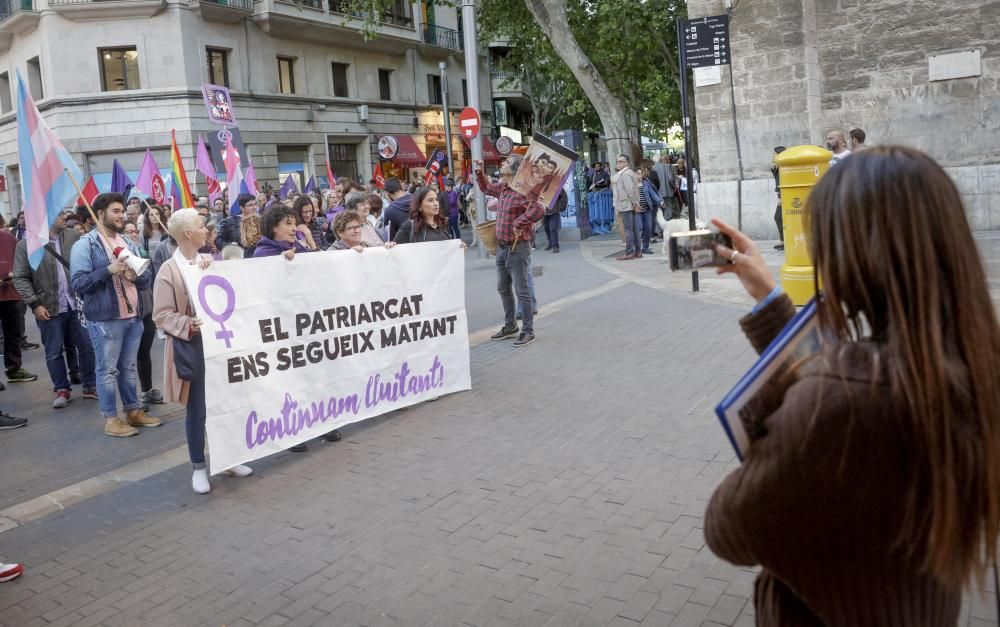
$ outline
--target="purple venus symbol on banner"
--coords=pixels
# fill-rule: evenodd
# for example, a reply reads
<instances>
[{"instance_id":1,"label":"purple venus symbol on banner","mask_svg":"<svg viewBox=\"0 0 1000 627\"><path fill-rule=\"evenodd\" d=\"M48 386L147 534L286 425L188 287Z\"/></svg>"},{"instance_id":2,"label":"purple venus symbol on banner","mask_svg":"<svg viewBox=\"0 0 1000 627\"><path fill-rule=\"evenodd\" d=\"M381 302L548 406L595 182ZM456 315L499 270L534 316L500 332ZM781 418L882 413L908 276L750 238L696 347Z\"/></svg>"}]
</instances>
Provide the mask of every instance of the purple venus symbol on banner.
<instances>
[{"instance_id":1,"label":"purple venus symbol on banner","mask_svg":"<svg viewBox=\"0 0 1000 627\"><path fill-rule=\"evenodd\" d=\"M231 348L231 340L235 335L223 325L231 316L235 307L235 293L233 288L227 280L219 276L213 275L206 275L199 283L198 296L202 309L209 317L220 325L220 330L216 332L215 337L224 341L227 348ZM226 304L223 312L217 313L211 309L206 299L206 288L212 285L221 288L226 296Z\"/></svg>"}]
</instances>

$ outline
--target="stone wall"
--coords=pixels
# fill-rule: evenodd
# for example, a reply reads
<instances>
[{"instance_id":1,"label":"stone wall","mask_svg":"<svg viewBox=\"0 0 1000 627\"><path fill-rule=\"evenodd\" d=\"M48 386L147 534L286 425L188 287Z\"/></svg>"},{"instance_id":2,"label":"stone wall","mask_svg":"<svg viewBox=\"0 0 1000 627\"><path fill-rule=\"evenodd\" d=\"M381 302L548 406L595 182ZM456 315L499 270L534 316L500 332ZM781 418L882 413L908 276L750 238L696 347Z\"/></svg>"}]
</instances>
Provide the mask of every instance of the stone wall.
<instances>
[{"instance_id":1,"label":"stone wall","mask_svg":"<svg viewBox=\"0 0 1000 627\"><path fill-rule=\"evenodd\" d=\"M983 0L952 3L897 0L741 0L733 13L730 26L733 65L722 69L722 84L696 88L697 124L702 190L702 214L736 215L738 170L730 97L735 96L744 170L743 217L745 226L754 237L775 238L772 216L774 201L769 169L775 145L823 144L827 129L863 128L868 134L868 144L901 143L926 151L943 164L961 188L974 229L1000 229L1000 77L1000 2ZM981 76L931 82L928 69L929 56L976 49L981 56ZM692 17L725 13L721 0L690 0L689 12ZM730 91L730 69L735 90Z\"/></svg>"}]
</instances>

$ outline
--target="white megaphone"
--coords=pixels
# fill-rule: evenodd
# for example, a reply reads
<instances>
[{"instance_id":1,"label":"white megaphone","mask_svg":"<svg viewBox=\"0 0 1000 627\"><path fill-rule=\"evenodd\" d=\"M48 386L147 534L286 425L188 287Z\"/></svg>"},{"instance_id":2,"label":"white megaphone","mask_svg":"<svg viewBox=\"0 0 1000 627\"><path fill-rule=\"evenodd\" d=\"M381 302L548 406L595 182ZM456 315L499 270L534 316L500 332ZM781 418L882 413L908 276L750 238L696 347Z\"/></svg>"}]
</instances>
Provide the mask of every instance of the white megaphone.
<instances>
[{"instance_id":1,"label":"white megaphone","mask_svg":"<svg viewBox=\"0 0 1000 627\"><path fill-rule=\"evenodd\" d=\"M132 255L128 248L120 248L115 251L117 259L125 262L128 267L134 271L137 276L142 274L150 265L150 260Z\"/></svg>"}]
</instances>

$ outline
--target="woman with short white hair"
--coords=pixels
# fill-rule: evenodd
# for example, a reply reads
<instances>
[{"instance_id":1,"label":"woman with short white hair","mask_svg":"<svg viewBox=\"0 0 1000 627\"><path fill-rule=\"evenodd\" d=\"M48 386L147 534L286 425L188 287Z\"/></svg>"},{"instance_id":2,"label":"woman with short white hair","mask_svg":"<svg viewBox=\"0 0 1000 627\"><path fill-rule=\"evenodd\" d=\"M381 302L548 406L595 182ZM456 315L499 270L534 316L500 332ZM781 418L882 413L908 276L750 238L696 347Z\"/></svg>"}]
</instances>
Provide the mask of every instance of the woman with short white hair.
<instances>
[{"instance_id":1,"label":"woman with short white hair","mask_svg":"<svg viewBox=\"0 0 1000 627\"><path fill-rule=\"evenodd\" d=\"M156 326L168 335L164 353L164 395L167 400L186 405L185 427L190 459L193 467L192 486L196 493L204 494L210 491L205 455L205 428L206 414L204 373L185 381L179 374L175 356L178 352L183 366L203 364L200 333L203 321L195 316L180 268L184 265L196 264L206 269L213 259L198 252L206 243L208 235L204 218L194 209L186 208L173 213L167 223L168 232L177 241L177 248L172 257L163 264L155 280L153 318ZM225 472L232 476L242 477L252 474L252 469L244 465L236 465ZM184 350L178 351L178 342L185 342ZM185 361L193 355L192 363Z\"/></svg>"}]
</instances>

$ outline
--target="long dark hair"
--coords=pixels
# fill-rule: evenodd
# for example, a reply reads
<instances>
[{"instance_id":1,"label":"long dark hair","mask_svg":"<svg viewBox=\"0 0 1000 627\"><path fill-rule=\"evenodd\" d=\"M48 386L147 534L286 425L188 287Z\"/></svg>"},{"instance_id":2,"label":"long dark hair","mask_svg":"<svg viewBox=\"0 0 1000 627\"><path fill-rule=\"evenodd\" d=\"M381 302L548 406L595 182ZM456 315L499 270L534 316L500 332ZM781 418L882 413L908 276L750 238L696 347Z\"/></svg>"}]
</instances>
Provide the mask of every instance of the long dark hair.
<instances>
[{"instance_id":1,"label":"long dark hair","mask_svg":"<svg viewBox=\"0 0 1000 627\"><path fill-rule=\"evenodd\" d=\"M409 217L412 223L412 232L416 232L424 227L426 222L420 208L427 195L432 192L437 193L430 186L421 186L412 195ZM439 202L439 209L435 228L442 228L441 211Z\"/></svg>"},{"instance_id":2,"label":"long dark hair","mask_svg":"<svg viewBox=\"0 0 1000 627\"><path fill-rule=\"evenodd\" d=\"M298 223L309 225L304 219L302 215L302 210L308 206L313 209L313 216L312 221L316 220L318 216L318 211L313 198L307 195L298 197L293 206L293 210Z\"/></svg>"},{"instance_id":3,"label":"long dark hair","mask_svg":"<svg viewBox=\"0 0 1000 627\"><path fill-rule=\"evenodd\" d=\"M846 158L824 175L808 198L806 220L817 270L816 285L825 294L818 311L821 327L842 342L868 341L888 373L893 399L907 410L905 415L915 461L911 467L898 469L909 477L897 544L913 558L922 559L922 569L944 582L963 585L972 574L982 580L990 563L996 559L1000 519L1000 327L987 286L986 277L958 190L943 169L928 156L911 148L888 146L870 148Z\"/></svg>"},{"instance_id":4,"label":"long dark hair","mask_svg":"<svg viewBox=\"0 0 1000 627\"><path fill-rule=\"evenodd\" d=\"M143 214L144 223L143 228L143 237L147 240L153 237L153 228L158 229L161 234L166 232L163 223L163 217L161 205L148 205ZM149 214L151 209L156 210L158 220L151 219Z\"/></svg>"}]
</instances>

